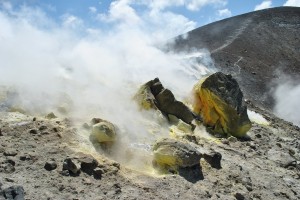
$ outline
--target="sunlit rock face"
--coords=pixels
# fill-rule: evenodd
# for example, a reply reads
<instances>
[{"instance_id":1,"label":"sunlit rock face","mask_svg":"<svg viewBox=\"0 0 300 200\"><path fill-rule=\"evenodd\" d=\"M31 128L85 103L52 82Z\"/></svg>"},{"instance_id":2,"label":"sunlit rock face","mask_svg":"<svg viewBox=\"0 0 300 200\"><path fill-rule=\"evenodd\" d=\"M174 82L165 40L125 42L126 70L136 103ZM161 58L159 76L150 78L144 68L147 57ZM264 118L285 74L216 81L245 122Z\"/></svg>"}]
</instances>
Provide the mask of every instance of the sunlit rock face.
<instances>
[{"instance_id":1,"label":"sunlit rock face","mask_svg":"<svg viewBox=\"0 0 300 200\"><path fill-rule=\"evenodd\" d=\"M230 75L226 75L220 72L218 72L200 81L195 85L194 90L195 102L194 100L193 110L196 114L200 115L203 119L204 124L210 128L213 133L225 135L232 135L238 137L244 136L251 127L251 123L248 117L247 112L247 108L244 104L243 99L243 95L236 80Z\"/></svg>"}]
</instances>

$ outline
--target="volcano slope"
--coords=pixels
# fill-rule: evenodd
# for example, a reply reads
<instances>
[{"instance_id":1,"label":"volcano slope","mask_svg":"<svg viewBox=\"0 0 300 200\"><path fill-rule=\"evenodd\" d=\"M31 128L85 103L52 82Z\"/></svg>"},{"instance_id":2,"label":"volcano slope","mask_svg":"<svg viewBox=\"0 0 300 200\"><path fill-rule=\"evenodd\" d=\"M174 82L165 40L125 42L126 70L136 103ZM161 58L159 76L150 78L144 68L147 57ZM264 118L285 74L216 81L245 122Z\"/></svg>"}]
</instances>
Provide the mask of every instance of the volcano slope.
<instances>
[{"instance_id":1,"label":"volcano slope","mask_svg":"<svg viewBox=\"0 0 300 200\"><path fill-rule=\"evenodd\" d=\"M278 7L249 13L215 22L189 32L183 36L178 36L169 48L179 53L182 51L187 52L196 51L204 48L209 50L217 68L222 72L232 74L237 80L246 98L265 108L271 110L276 102L272 96L272 91L278 82L286 76L299 80L300 72L300 8L292 7Z\"/></svg>"},{"instance_id":2,"label":"volcano slope","mask_svg":"<svg viewBox=\"0 0 300 200\"><path fill-rule=\"evenodd\" d=\"M137 171L130 168L126 163L114 160L102 152L95 151L92 146L83 148L85 142L82 138L84 130L73 123L71 119L65 118L58 118L50 119L40 116L34 116L13 112L0 112L0 199L15 199L17 193L21 194L20 199L36 200L77 199L171 199L251 199L255 200L264 199L290 199L295 200L300 199L300 129L250 104L251 109L262 114L268 121L270 125L253 122L253 126L247 134L252 139L248 141L238 140L236 138L218 139L204 137L201 132L193 137L192 143L202 149L212 150L222 154L221 169L214 169L201 158L200 162L203 179L193 183L176 174L170 174L160 175L151 170L151 163L148 164L148 171L143 170ZM69 172L81 167L81 173L73 173ZM9 193L13 196L8 198ZM72 162L77 166L72 166Z\"/></svg>"}]
</instances>

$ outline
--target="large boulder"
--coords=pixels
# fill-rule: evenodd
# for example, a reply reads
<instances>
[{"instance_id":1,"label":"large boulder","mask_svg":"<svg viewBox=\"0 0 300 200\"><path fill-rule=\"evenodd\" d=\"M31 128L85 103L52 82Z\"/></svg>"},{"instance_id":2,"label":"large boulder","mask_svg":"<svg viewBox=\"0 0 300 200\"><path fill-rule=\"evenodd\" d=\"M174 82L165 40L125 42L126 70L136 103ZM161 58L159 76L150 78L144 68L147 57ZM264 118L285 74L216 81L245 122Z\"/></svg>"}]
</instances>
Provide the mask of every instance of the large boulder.
<instances>
[{"instance_id":1,"label":"large boulder","mask_svg":"<svg viewBox=\"0 0 300 200\"><path fill-rule=\"evenodd\" d=\"M100 143L114 142L116 138L116 130L113 124L107 121L103 120L102 122L97 123L92 126L92 133L91 135Z\"/></svg>"},{"instance_id":2,"label":"large boulder","mask_svg":"<svg viewBox=\"0 0 300 200\"><path fill-rule=\"evenodd\" d=\"M177 170L180 168L191 167L200 164L200 160L202 156L202 154L194 147L189 144L178 141L173 139L165 138L160 140L159 140L154 144L153 148L154 158L153 162L161 168Z\"/></svg>"},{"instance_id":3,"label":"large boulder","mask_svg":"<svg viewBox=\"0 0 300 200\"><path fill-rule=\"evenodd\" d=\"M171 115L176 117L187 123L191 123L191 122L194 118L194 116L190 109L184 104L181 102L176 100L173 94L169 89L165 89L158 78L155 78L155 79L148 82L141 86L134 98L137 101L141 108L148 110L149 109L153 109L161 111L167 117Z\"/></svg>"},{"instance_id":4,"label":"large boulder","mask_svg":"<svg viewBox=\"0 0 300 200\"><path fill-rule=\"evenodd\" d=\"M217 72L202 80L197 83L194 88L194 93L195 99L193 107L193 111L201 116L205 125L211 128L210 130L214 133L221 134L227 136L232 135L238 137L244 136L251 127L251 123L248 117L247 112L247 108L244 103L243 98L243 94L239 87L237 81L230 75L226 75L220 72Z\"/></svg>"}]
</instances>

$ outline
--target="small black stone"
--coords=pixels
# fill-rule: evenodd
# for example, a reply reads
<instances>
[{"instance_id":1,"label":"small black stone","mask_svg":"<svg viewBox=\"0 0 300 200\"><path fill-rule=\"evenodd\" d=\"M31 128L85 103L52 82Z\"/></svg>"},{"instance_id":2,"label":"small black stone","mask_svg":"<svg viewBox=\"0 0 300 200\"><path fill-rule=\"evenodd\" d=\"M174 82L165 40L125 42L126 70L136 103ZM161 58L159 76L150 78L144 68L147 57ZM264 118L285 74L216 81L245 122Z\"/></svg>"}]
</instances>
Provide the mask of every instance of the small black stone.
<instances>
[{"instance_id":1,"label":"small black stone","mask_svg":"<svg viewBox=\"0 0 300 200\"><path fill-rule=\"evenodd\" d=\"M237 193L234 195L237 200L244 200L245 199L244 195L241 194L241 193Z\"/></svg>"},{"instance_id":2,"label":"small black stone","mask_svg":"<svg viewBox=\"0 0 300 200\"><path fill-rule=\"evenodd\" d=\"M37 134L39 132L35 129L32 129L28 132L32 134Z\"/></svg>"},{"instance_id":3,"label":"small black stone","mask_svg":"<svg viewBox=\"0 0 300 200\"><path fill-rule=\"evenodd\" d=\"M47 161L45 164L44 168L49 171L51 171L57 168L57 163L54 161Z\"/></svg>"},{"instance_id":4,"label":"small black stone","mask_svg":"<svg viewBox=\"0 0 300 200\"><path fill-rule=\"evenodd\" d=\"M219 169L223 168L221 167L221 163L222 155L218 152L212 152L208 154L203 154L204 159L211 165L211 167L218 169Z\"/></svg>"}]
</instances>

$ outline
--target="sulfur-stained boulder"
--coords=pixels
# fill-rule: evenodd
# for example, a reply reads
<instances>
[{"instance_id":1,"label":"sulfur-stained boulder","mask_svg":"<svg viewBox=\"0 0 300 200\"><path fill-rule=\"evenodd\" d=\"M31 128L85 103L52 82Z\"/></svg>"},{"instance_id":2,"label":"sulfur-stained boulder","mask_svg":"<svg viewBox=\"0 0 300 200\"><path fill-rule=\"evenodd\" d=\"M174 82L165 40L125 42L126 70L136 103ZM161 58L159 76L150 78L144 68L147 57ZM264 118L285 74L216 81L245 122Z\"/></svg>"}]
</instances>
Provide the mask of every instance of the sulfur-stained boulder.
<instances>
[{"instance_id":1,"label":"sulfur-stained boulder","mask_svg":"<svg viewBox=\"0 0 300 200\"><path fill-rule=\"evenodd\" d=\"M159 87L158 89L157 85L161 85L162 88L162 86L158 78L155 79L150 81L146 83L141 86L136 94L135 93L134 99L138 102L139 106L143 109L149 110L150 109L158 109L156 105L157 103L155 98L151 90L151 87L155 86L157 87L153 87L157 90L154 91L158 92L159 91Z\"/></svg>"},{"instance_id":2,"label":"sulfur-stained boulder","mask_svg":"<svg viewBox=\"0 0 300 200\"><path fill-rule=\"evenodd\" d=\"M244 104L242 91L241 91L237 82L231 75L226 75L220 72L217 72L202 80L197 83L194 88L194 93L195 99L193 107L193 111L197 114L201 116L205 125L211 128L212 133L222 134L226 136L231 135L238 137L244 136L251 127L251 123L248 117L247 112L247 108Z\"/></svg>"},{"instance_id":3,"label":"sulfur-stained boulder","mask_svg":"<svg viewBox=\"0 0 300 200\"><path fill-rule=\"evenodd\" d=\"M194 116L190 109L184 104L181 102L176 100L175 97L172 92L168 89L164 88L159 79L155 77L155 79L148 82L141 86L134 98L138 103L140 107L147 110L152 109L158 110L168 117L169 116L174 116L183 121L187 123L191 123L191 122L194 118Z\"/></svg>"},{"instance_id":4,"label":"sulfur-stained boulder","mask_svg":"<svg viewBox=\"0 0 300 200\"><path fill-rule=\"evenodd\" d=\"M160 140L159 140L155 143L153 147L154 159L154 163L162 168L167 169L172 169L176 171L180 168L191 167L200 164L200 160L202 156L200 152L197 149L190 145L173 139L165 138Z\"/></svg>"},{"instance_id":5,"label":"sulfur-stained boulder","mask_svg":"<svg viewBox=\"0 0 300 200\"><path fill-rule=\"evenodd\" d=\"M113 124L107 121L104 120L98 123L95 123L92 127L92 132L91 136L92 136L100 143L114 142L116 138L116 132L115 128Z\"/></svg>"}]
</instances>

